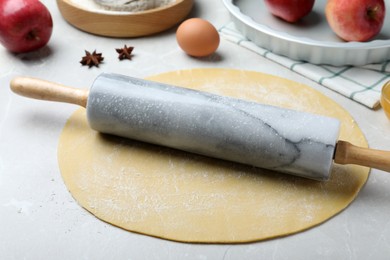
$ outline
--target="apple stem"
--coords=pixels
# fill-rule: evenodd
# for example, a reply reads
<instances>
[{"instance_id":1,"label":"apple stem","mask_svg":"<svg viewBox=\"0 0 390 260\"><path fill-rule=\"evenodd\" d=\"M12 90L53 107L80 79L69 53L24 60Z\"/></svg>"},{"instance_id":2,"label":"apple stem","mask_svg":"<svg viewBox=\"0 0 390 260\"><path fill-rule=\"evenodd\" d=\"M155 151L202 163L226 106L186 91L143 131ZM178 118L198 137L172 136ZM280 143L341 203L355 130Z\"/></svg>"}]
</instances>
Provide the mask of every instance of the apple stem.
<instances>
[{"instance_id":1,"label":"apple stem","mask_svg":"<svg viewBox=\"0 0 390 260\"><path fill-rule=\"evenodd\" d=\"M373 7L368 7L367 10L367 16L371 19L375 19L376 14L379 8L379 6L377 5Z\"/></svg>"},{"instance_id":2,"label":"apple stem","mask_svg":"<svg viewBox=\"0 0 390 260\"><path fill-rule=\"evenodd\" d=\"M36 29L32 29L34 30L29 31L27 35L26 34L26 39L29 40L38 40L40 39L38 35L38 30Z\"/></svg>"}]
</instances>

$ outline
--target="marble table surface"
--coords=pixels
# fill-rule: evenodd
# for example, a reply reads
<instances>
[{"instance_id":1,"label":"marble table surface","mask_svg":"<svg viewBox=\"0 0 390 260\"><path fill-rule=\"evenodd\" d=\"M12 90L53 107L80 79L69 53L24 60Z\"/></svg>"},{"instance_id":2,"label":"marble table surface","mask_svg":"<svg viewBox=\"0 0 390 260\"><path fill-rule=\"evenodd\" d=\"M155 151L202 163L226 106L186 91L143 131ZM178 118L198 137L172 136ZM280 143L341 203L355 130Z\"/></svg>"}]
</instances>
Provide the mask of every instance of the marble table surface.
<instances>
[{"instance_id":1,"label":"marble table surface","mask_svg":"<svg viewBox=\"0 0 390 260\"><path fill-rule=\"evenodd\" d=\"M49 45L36 53L13 55L0 46L0 259L390 259L390 174L373 169L368 181L352 204L344 211L318 227L287 237L254 243L235 245L209 245L178 243L124 231L97 219L76 203L62 181L57 162L57 145L59 136L66 120L75 109L73 105L59 104L48 106L46 102L29 101L19 98L9 90L9 80L18 75L27 75L74 86L88 88L96 76L103 72L121 73L141 78L169 71L196 68L226 68L252 70L275 75L302 83L318 90L345 108L359 124L371 147L390 150L390 122L381 110L373 111L319 85L281 66L223 39L217 52L210 57L198 59L189 57L180 50L175 39L175 28L153 36L130 39L115 39L95 36L77 30L62 18L55 1L43 0L53 16L54 30ZM207 19L218 29L229 22L229 14L220 0L195 0L195 5L189 16ZM78 63L86 50L96 50L105 54L105 61L99 69L83 67ZM119 62L113 50L125 44L135 46L133 60L129 62Z\"/></svg>"}]
</instances>

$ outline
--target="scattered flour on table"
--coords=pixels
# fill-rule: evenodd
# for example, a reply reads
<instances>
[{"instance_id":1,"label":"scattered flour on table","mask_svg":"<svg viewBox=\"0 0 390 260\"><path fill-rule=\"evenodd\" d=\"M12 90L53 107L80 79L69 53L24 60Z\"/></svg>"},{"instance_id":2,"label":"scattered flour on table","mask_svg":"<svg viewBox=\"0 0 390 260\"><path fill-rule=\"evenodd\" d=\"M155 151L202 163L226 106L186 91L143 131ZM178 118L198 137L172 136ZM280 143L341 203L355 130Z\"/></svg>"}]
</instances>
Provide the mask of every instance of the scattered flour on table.
<instances>
[{"instance_id":1,"label":"scattered flour on table","mask_svg":"<svg viewBox=\"0 0 390 260\"><path fill-rule=\"evenodd\" d=\"M28 215L30 215L31 211L30 209L34 206L34 204L28 201L24 200L17 200L13 198L8 202L4 204L3 205L3 206L8 207L14 207L16 208L18 213L22 213Z\"/></svg>"}]
</instances>

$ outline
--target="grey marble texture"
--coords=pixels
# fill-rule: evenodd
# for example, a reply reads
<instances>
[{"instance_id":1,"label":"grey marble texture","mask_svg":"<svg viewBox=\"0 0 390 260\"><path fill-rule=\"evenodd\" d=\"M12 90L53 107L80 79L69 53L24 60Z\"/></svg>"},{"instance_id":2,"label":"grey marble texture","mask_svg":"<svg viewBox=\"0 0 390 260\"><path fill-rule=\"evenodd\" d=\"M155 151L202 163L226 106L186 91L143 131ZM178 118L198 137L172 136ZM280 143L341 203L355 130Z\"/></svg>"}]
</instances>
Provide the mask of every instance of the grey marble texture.
<instances>
[{"instance_id":1,"label":"grey marble texture","mask_svg":"<svg viewBox=\"0 0 390 260\"><path fill-rule=\"evenodd\" d=\"M236 99L198 91L120 75L102 73L94 82L89 95L87 106L87 115L90 126L97 131L173 148L194 153L241 163L318 180L328 179L332 165L334 149L338 138L340 125L337 119Z\"/></svg>"}]
</instances>

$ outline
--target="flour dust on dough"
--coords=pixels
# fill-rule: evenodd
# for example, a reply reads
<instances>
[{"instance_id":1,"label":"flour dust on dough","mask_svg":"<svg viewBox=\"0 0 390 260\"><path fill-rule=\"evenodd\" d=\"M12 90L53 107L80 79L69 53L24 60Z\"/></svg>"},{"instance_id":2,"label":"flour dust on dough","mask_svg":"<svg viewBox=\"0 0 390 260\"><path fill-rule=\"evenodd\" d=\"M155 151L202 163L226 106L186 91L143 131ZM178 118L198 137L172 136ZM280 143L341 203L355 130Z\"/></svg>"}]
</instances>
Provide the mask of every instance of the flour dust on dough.
<instances>
[{"instance_id":1,"label":"flour dust on dough","mask_svg":"<svg viewBox=\"0 0 390 260\"><path fill-rule=\"evenodd\" d=\"M250 167L121 138L97 133L88 127L84 109L79 109L70 118L64 128L59 142L58 155L60 168L65 184L78 203L98 218L126 230L177 241L205 243L238 243L256 241L289 235L315 226L327 220L347 207L354 199L368 178L369 169L357 166L334 166L330 180L326 182L319 182ZM195 69L164 73L148 79L224 95L336 117L342 122L340 139L346 140L360 146L367 147L367 143L361 131L351 116L337 104L317 91L296 82L257 72L222 69Z\"/></svg>"}]
</instances>

